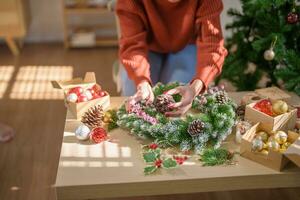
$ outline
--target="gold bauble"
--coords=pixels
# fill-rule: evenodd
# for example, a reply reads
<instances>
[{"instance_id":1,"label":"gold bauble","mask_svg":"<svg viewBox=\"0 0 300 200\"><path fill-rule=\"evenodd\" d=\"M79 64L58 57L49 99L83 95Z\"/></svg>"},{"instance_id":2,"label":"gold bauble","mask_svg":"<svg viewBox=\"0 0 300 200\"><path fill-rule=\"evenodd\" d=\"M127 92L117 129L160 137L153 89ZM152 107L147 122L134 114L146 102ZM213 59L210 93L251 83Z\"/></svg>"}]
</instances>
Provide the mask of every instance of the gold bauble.
<instances>
[{"instance_id":1,"label":"gold bauble","mask_svg":"<svg viewBox=\"0 0 300 200\"><path fill-rule=\"evenodd\" d=\"M277 143L281 144L285 144L283 143L287 142L288 136L284 131L277 131L275 135L274 136L275 139Z\"/></svg>"},{"instance_id":2,"label":"gold bauble","mask_svg":"<svg viewBox=\"0 0 300 200\"><path fill-rule=\"evenodd\" d=\"M287 149L291 144L290 142L286 142L280 146L282 146L282 147Z\"/></svg>"},{"instance_id":3,"label":"gold bauble","mask_svg":"<svg viewBox=\"0 0 300 200\"><path fill-rule=\"evenodd\" d=\"M285 101L279 100L275 101L272 105L272 109L275 114L280 115L288 112L288 105Z\"/></svg>"},{"instance_id":4,"label":"gold bauble","mask_svg":"<svg viewBox=\"0 0 300 200\"><path fill-rule=\"evenodd\" d=\"M252 142L252 151L259 151L263 150L264 146L264 145L263 141L259 138L254 138Z\"/></svg>"},{"instance_id":5,"label":"gold bauble","mask_svg":"<svg viewBox=\"0 0 300 200\"><path fill-rule=\"evenodd\" d=\"M278 151L279 151L280 147L280 146L274 139L273 141L269 141L268 144L268 146L269 150Z\"/></svg>"},{"instance_id":6,"label":"gold bauble","mask_svg":"<svg viewBox=\"0 0 300 200\"><path fill-rule=\"evenodd\" d=\"M265 149L264 149L259 153L262 153L264 155L268 155L269 151Z\"/></svg>"},{"instance_id":7,"label":"gold bauble","mask_svg":"<svg viewBox=\"0 0 300 200\"><path fill-rule=\"evenodd\" d=\"M263 142L267 142L267 141L269 137L268 133L265 132L265 131L261 131L256 134L258 138L259 136Z\"/></svg>"},{"instance_id":8,"label":"gold bauble","mask_svg":"<svg viewBox=\"0 0 300 200\"><path fill-rule=\"evenodd\" d=\"M274 59L275 57L275 53L272 48L269 49L264 52L264 59L268 61L270 61Z\"/></svg>"}]
</instances>

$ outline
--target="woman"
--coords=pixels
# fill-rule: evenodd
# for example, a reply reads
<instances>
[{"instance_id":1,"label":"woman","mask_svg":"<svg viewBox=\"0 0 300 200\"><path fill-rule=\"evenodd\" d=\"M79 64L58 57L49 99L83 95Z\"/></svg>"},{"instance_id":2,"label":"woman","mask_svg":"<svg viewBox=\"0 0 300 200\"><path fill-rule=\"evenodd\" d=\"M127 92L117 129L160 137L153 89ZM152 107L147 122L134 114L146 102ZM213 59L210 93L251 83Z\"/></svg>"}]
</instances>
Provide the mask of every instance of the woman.
<instances>
[{"instance_id":1,"label":"woman","mask_svg":"<svg viewBox=\"0 0 300 200\"><path fill-rule=\"evenodd\" d=\"M225 56L227 52L223 45L224 43L220 23L220 14L223 8L222 0L118 0L116 11L119 18L121 31L120 46L120 57L125 69L121 75L123 90L123 95L128 96L134 95L130 99L131 103L143 99L149 101L153 101L153 94L150 86L158 82L166 83L174 81L178 81L184 83L190 83L185 86L181 86L169 91L168 94L180 93L183 97L181 101L172 105L175 111L166 114L170 116L178 116L185 113L191 106L194 97L205 90L208 85L221 71Z\"/></svg>"}]
</instances>

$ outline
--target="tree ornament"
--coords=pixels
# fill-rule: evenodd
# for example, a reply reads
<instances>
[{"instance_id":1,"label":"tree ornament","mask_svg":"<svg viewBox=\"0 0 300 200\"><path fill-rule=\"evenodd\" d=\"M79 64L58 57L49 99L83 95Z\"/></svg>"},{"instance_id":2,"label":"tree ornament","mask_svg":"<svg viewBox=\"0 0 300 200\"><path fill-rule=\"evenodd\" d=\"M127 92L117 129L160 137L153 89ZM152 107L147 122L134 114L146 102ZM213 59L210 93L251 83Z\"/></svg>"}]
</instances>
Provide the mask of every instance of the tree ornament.
<instances>
[{"instance_id":1,"label":"tree ornament","mask_svg":"<svg viewBox=\"0 0 300 200\"><path fill-rule=\"evenodd\" d=\"M91 91L91 90L88 89L84 91L83 95L85 95L86 96L88 100L92 100L93 99L93 95Z\"/></svg>"},{"instance_id":2,"label":"tree ornament","mask_svg":"<svg viewBox=\"0 0 300 200\"><path fill-rule=\"evenodd\" d=\"M273 49L274 48L271 48L267 50L264 52L264 59L268 61L272 61L275 57L275 53Z\"/></svg>"},{"instance_id":3,"label":"tree ornament","mask_svg":"<svg viewBox=\"0 0 300 200\"><path fill-rule=\"evenodd\" d=\"M289 14L288 12L288 16L287 14L286 20L288 24L296 24L299 20L299 15L294 8Z\"/></svg>"},{"instance_id":4,"label":"tree ornament","mask_svg":"<svg viewBox=\"0 0 300 200\"><path fill-rule=\"evenodd\" d=\"M68 92L68 94L73 93L77 94L77 96L80 96L84 91L82 87L73 87L75 88L71 88Z\"/></svg>"},{"instance_id":5,"label":"tree ornament","mask_svg":"<svg viewBox=\"0 0 300 200\"><path fill-rule=\"evenodd\" d=\"M82 93L79 97L78 95L78 99L77 102L79 103L83 102L87 102L88 100L87 96L83 94Z\"/></svg>"},{"instance_id":6,"label":"tree ornament","mask_svg":"<svg viewBox=\"0 0 300 200\"><path fill-rule=\"evenodd\" d=\"M78 99L78 97L76 93L69 93L67 96L66 100L68 101L66 102L76 103Z\"/></svg>"},{"instance_id":7,"label":"tree ornament","mask_svg":"<svg viewBox=\"0 0 300 200\"><path fill-rule=\"evenodd\" d=\"M103 122L103 120L104 114L103 109L101 105L96 105L88 110L83 116L81 122L93 128L102 126Z\"/></svg>"},{"instance_id":8,"label":"tree ornament","mask_svg":"<svg viewBox=\"0 0 300 200\"><path fill-rule=\"evenodd\" d=\"M172 96L167 94L163 94L158 96L157 96L155 100L154 101L154 105L158 112L162 113L163 114L167 112L173 111L172 110L171 105L175 102Z\"/></svg>"},{"instance_id":9,"label":"tree ornament","mask_svg":"<svg viewBox=\"0 0 300 200\"><path fill-rule=\"evenodd\" d=\"M217 93L215 97L216 97L216 102L221 105L224 104L226 104L229 100L229 99L226 93L222 91L221 91L217 92Z\"/></svg>"},{"instance_id":10,"label":"tree ornament","mask_svg":"<svg viewBox=\"0 0 300 200\"><path fill-rule=\"evenodd\" d=\"M259 136L260 138L263 142L267 142L269 137L268 133L267 133L264 131L260 131L256 134L258 138Z\"/></svg>"},{"instance_id":11,"label":"tree ornament","mask_svg":"<svg viewBox=\"0 0 300 200\"><path fill-rule=\"evenodd\" d=\"M189 124L188 129L189 130L187 130L189 134L193 137L194 136L196 136L204 132L205 124L205 123L198 119L193 121Z\"/></svg>"},{"instance_id":12,"label":"tree ornament","mask_svg":"<svg viewBox=\"0 0 300 200\"><path fill-rule=\"evenodd\" d=\"M276 100L278 101L275 101L272 105L273 112L278 115L280 115L288 112L288 104L284 101L280 100Z\"/></svg>"},{"instance_id":13,"label":"tree ornament","mask_svg":"<svg viewBox=\"0 0 300 200\"><path fill-rule=\"evenodd\" d=\"M264 146L264 142L260 139L262 138L254 138L252 142L252 151L257 152L258 150L258 152L263 150Z\"/></svg>"},{"instance_id":14,"label":"tree ornament","mask_svg":"<svg viewBox=\"0 0 300 200\"><path fill-rule=\"evenodd\" d=\"M95 91L91 93L95 94L99 94L102 90L100 85L96 84L91 88L91 90Z\"/></svg>"},{"instance_id":15,"label":"tree ornament","mask_svg":"<svg viewBox=\"0 0 300 200\"><path fill-rule=\"evenodd\" d=\"M287 143L288 135L283 131L277 131L275 135L274 136L275 139L277 143L281 145L285 143L286 141Z\"/></svg>"},{"instance_id":16,"label":"tree ornament","mask_svg":"<svg viewBox=\"0 0 300 200\"><path fill-rule=\"evenodd\" d=\"M255 104L253 108L270 116L273 116L272 105L271 101L267 99L264 99L260 101Z\"/></svg>"},{"instance_id":17,"label":"tree ornament","mask_svg":"<svg viewBox=\"0 0 300 200\"><path fill-rule=\"evenodd\" d=\"M91 132L88 126L87 126L83 124L79 126L78 126L76 130L75 131L75 135L78 140L84 140L82 141L89 139L90 135L90 131Z\"/></svg>"},{"instance_id":18,"label":"tree ornament","mask_svg":"<svg viewBox=\"0 0 300 200\"><path fill-rule=\"evenodd\" d=\"M96 128L94 128L91 133L90 136L90 138L94 141L92 142L99 143L100 143L106 140L108 136L106 130L104 128L98 127Z\"/></svg>"},{"instance_id":19,"label":"tree ornament","mask_svg":"<svg viewBox=\"0 0 300 200\"><path fill-rule=\"evenodd\" d=\"M242 140L243 135L250 129L252 125L247 121L239 121L236 125L236 143L240 144Z\"/></svg>"},{"instance_id":20,"label":"tree ornament","mask_svg":"<svg viewBox=\"0 0 300 200\"><path fill-rule=\"evenodd\" d=\"M279 143L275 140L272 140L267 143L269 150L275 151L279 151L280 147Z\"/></svg>"}]
</instances>

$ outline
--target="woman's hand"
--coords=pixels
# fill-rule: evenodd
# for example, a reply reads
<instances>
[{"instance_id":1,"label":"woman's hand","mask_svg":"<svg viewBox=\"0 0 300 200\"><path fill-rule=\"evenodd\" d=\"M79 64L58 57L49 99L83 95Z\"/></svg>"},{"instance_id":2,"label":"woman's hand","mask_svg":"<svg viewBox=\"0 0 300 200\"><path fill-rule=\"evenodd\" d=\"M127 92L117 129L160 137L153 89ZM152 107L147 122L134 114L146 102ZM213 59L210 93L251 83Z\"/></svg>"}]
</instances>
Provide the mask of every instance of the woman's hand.
<instances>
[{"instance_id":1,"label":"woman's hand","mask_svg":"<svg viewBox=\"0 0 300 200\"><path fill-rule=\"evenodd\" d=\"M201 80L197 79L190 84L191 85L180 86L171 90L169 90L166 94L172 95L176 94L180 94L182 97L181 101L173 104L172 107L174 110L175 111L165 113L167 116L174 117L179 116L185 113L191 108L194 98L202 91L203 87L203 83Z\"/></svg>"},{"instance_id":2,"label":"woman's hand","mask_svg":"<svg viewBox=\"0 0 300 200\"><path fill-rule=\"evenodd\" d=\"M129 98L126 104L126 109L127 111L131 109L131 106L138 102L142 100L146 100L148 104L149 103L152 103L154 99L154 94L153 94L151 85L146 81L142 82L137 86L137 91L135 95Z\"/></svg>"}]
</instances>

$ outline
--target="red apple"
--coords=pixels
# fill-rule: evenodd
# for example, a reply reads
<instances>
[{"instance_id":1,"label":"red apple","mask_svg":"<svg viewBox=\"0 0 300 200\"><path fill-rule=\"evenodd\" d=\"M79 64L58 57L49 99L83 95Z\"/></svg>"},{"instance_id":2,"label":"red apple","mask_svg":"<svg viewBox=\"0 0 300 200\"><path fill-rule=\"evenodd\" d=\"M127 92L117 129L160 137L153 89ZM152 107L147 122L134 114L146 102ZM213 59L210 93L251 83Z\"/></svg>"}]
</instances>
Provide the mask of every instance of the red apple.
<instances>
[{"instance_id":1,"label":"red apple","mask_svg":"<svg viewBox=\"0 0 300 200\"><path fill-rule=\"evenodd\" d=\"M84 91L82 87L73 87L75 88L71 88L68 92L68 94L73 93L77 94L77 96L80 96L83 92Z\"/></svg>"}]
</instances>

